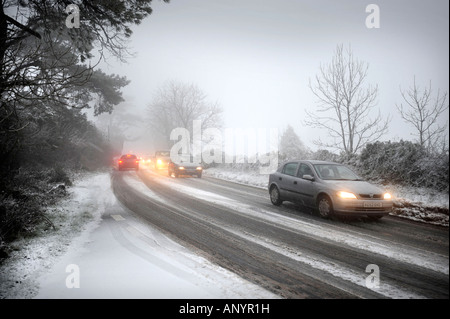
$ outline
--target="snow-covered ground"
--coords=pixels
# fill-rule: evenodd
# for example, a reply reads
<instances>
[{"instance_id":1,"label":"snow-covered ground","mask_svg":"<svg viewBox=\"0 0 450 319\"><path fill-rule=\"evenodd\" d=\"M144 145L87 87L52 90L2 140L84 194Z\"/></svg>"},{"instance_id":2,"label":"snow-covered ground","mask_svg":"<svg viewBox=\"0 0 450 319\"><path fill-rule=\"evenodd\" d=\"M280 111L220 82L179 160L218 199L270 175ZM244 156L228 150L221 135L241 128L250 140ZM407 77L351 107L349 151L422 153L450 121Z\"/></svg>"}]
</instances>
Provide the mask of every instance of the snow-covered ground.
<instances>
[{"instance_id":1,"label":"snow-covered ground","mask_svg":"<svg viewBox=\"0 0 450 319\"><path fill-rule=\"evenodd\" d=\"M57 206L48 208L49 217L58 229L49 231L43 231L37 237L16 241L14 245L16 249L0 268L0 298L133 298L217 298L278 298L277 296L208 261L169 239L156 229L142 222L118 203L110 187L110 175L108 171L101 173L94 173L78 177L70 191L70 196ZM67 288L77 282L72 276L78 274L80 288ZM76 270L70 265L76 265Z\"/></svg>"},{"instance_id":2,"label":"snow-covered ground","mask_svg":"<svg viewBox=\"0 0 450 319\"><path fill-rule=\"evenodd\" d=\"M393 194L394 198L394 207L392 215L413 220L447 227L449 226L449 194L446 192L438 192L429 189L394 185L381 186ZM204 171L205 176L208 176L267 189L268 175L260 174L256 171L230 170L219 168L209 168Z\"/></svg>"},{"instance_id":3,"label":"snow-covered ground","mask_svg":"<svg viewBox=\"0 0 450 319\"><path fill-rule=\"evenodd\" d=\"M273 294L244 280L236 275L207 261L186 248L174 242L151 226L141 222L118 203L110 187L110 171L78 175L73 186L69 188L70 196L54 207L49 207L47 212L48 216L56 226L56 230L43 228L38 236L19 240L12 244L14 249L10 256L0 268L0 298L269 298L277 298ZM424 189L388 186L395 196L397 210L394 214L411 219L448 226L448 193L437 193ZM210 168L204 171L204 175L267 189L268 176L255 173ZM66 280L70 274L66 270L69 264L75 264L80 267L80 288L69 289L66 285ZM137 180L126 178L127 184L138 189L144 194L160 201L164 201ZM121 269L131 269L126 276L118 275ZM210 201L219 201L220 197L209 194ZM128 258L119 258L121 254Z\"/></svg>"}]
</instances>

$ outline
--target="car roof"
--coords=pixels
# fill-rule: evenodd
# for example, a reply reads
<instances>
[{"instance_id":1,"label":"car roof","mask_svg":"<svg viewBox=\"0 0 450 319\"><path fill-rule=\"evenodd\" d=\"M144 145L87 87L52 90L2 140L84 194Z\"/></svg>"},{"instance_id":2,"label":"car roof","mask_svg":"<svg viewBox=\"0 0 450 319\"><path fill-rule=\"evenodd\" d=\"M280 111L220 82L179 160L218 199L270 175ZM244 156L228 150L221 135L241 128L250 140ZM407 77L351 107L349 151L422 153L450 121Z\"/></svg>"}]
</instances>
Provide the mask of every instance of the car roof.
<instances>
[{"instance_id":1,"label":"car roof","mask_svg":"<svg viewBox=\"0 0 450 319\"><path fill-rule=\"evenodd\" d=\"M318 164L329 164L340 165L344 165L339 163L329 161L313 160L306 160L294 159L296 160L291 160L283 162L282 165L289 163L298 162L305 163L309 163L313 165Z\"/></svg>"},{"instance_id":2,"label":"car roof","mask_svg":"<svg viewBox=\"0 0 450 319\"><path fill-rule=\"evenodd\" d=\"M342 165L341 163L333 162L329 161L313 160L308 160L304 162L308 162L314 165L315 164L327 164Z\"/></svg>"}]
</instances>

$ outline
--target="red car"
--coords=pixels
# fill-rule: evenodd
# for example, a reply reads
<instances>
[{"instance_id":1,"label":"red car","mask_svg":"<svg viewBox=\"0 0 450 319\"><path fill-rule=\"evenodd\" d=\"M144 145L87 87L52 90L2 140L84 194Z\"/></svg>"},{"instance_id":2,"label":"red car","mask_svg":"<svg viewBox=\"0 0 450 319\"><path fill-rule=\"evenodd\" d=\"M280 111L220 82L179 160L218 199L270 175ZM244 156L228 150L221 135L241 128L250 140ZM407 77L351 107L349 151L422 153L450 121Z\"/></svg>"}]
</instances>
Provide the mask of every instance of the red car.
<instances>
[{"instance_id":1,"label":"red car","mask_svg":"<svg viewBox=\"0 0 450 319\"><path fill-rule=\"evenodd\" d=\"M118 167L119 171L126 169L132 169L139 170L139 160L136 155L132 154L124 154L126 155L122 155L118 161Z\"/></svg>"}]
</instances>

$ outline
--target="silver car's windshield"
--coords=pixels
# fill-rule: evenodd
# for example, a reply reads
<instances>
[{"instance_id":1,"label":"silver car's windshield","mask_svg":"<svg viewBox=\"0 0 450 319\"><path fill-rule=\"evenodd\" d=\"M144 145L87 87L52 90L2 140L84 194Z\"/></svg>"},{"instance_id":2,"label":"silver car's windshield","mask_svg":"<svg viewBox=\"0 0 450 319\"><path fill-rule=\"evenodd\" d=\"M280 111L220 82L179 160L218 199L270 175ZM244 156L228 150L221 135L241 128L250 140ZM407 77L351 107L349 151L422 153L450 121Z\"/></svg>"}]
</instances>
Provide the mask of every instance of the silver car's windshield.
<instances>
[{"instance_id":1,"label":"silver car's windshield","mask_svg":"<svg viewBox=\"0 0 450 319\"><path fill-rule=\"evenodd\" d=\"M329 164L315 164L314 167L317 174L321 179L326 180L361 180L361 178L348 168L343 165Z\"/></svg>"}]
</instances>

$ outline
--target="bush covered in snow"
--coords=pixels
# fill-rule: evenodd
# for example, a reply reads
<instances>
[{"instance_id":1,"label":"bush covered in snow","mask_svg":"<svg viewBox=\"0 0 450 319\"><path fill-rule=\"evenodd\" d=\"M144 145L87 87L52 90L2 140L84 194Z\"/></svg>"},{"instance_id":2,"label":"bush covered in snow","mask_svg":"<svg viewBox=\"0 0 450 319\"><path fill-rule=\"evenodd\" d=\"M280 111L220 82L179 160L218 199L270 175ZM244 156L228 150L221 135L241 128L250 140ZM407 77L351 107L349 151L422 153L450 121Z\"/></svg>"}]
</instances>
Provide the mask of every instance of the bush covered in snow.
<instances>
[{"instance_id":1,"label":"bush covered in snow","mask_svg":"<svg viewBox=\"0 0 450 319\"><path fill-rule=\"evenodd\" d=\"M449 191L449 158L448 154L429 154L418 144L407 141L401 141L399 142L378 142L367 145L361 153L356 164L356 168L364 178L383 184L387 183L431 188L440 191Z\"/></svg>"},{"instance_id":2,"label":"bush covered in snow","mask_svg":"<svg viewBox=\"0 0 450 319\"><path fill-rule=\"evenodd\" d=\"M64 184L54 181L55 173L54 169L20 169L3 189L0 193L0 259L7 256L6 252L7 248L6 244L21 236L28 236L33 233L39 227L53 227L52 223L45 215L45 207L53 204L58 200L66 195L66 189ZM60 167L59 174L68 178L65 172Z\"/></svg>"},{"instance_id":3,"label":"bush covered in snow","mask_svg":"<svg viewBox=\"0 0 450 319\"><path fill-rule=\"evenodd\" d=\"M29 117L29 123L21 132L21 143L17 144L15 151L4 155L10 158L0 163L0 256L5 254L3 250L9 242L20 236L26 236L33 233L36 227L47 227L50 223L44 213L45 207L64 196L66 186L71 186L70 172L77 170L94 170L108 165L112 155L111 148L98 131L79 110L63 110L59 112L55 112L52 117L36 119Z\"/></svg>"}]
</instances>

